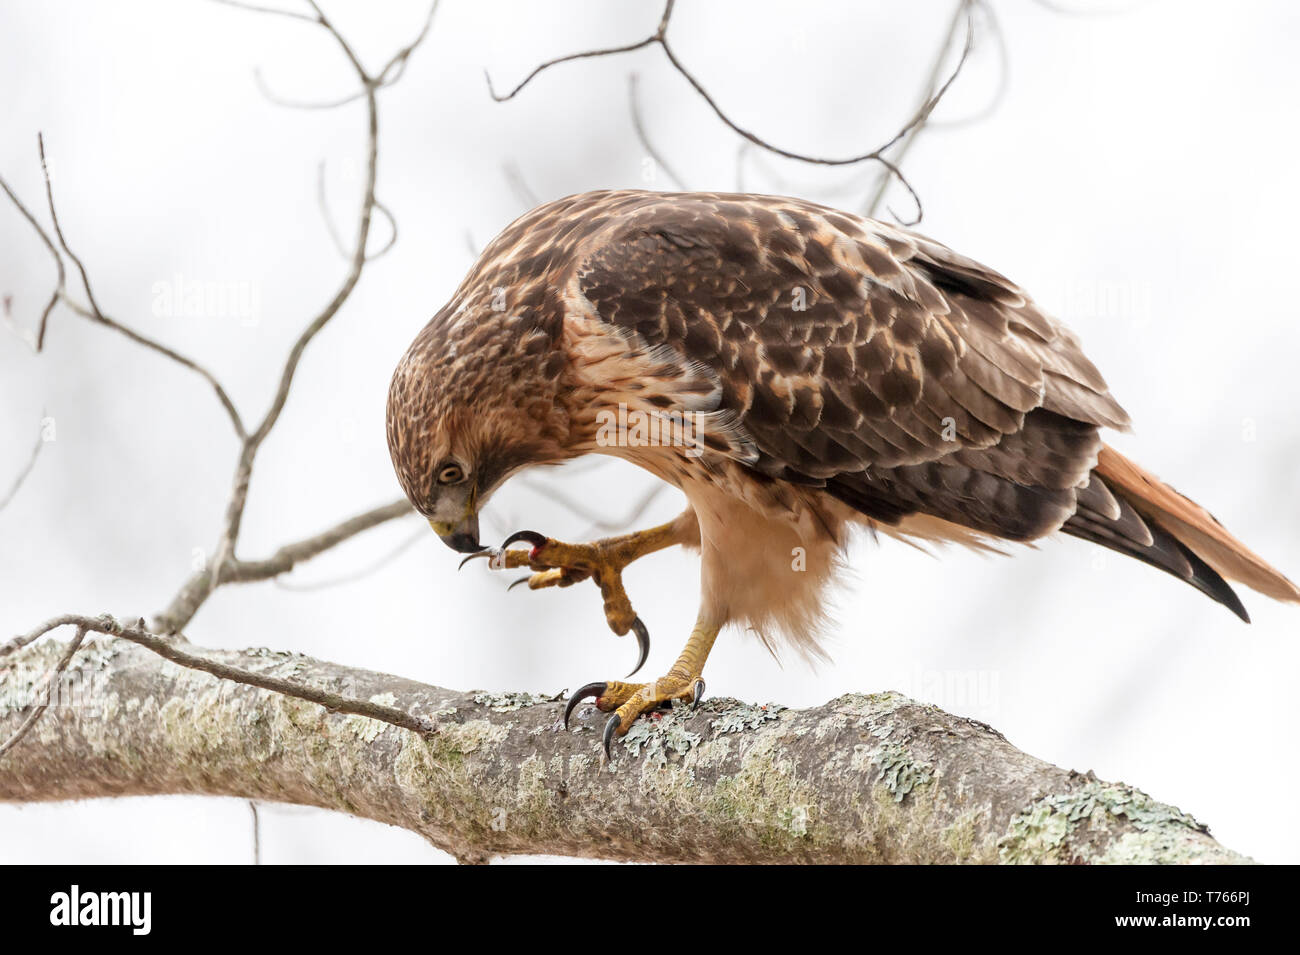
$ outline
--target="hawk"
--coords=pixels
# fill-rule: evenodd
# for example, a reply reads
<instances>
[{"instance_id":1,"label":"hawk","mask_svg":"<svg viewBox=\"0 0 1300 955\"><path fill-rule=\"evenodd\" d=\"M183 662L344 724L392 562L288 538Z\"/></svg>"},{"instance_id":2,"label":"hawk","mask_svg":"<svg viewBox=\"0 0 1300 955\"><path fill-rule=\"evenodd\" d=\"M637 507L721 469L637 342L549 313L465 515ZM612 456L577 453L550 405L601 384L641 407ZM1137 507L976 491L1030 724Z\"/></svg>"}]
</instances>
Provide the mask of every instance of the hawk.
<instances>
[{"instance_id":1,"label":"hawk","mask_svg":"<svg viewBox=\"0 0 1300 955\"><path fill-rule=\"evenodd\" d=\"M490 243L451 299L417 336L395 371L387 404L387 437L397 476L409 499L448 546L503 567L528 567L533 590L591 579L601 588L607 622L616 634L637 633L643 663L649 638L621 583L621 571L633 560L676 544L700 550L701 596L697 621L683 652L665 676L647 685L614 680L586 685L571 698L564 717L584 698L606 712L605 747L641 714L677 699L699 701L705 660L721 628L737 623L815 653L824 597L854 526L916 542L949 541L989 549L1063 532L1138 559L1180 579L1249 620L1228 579L1280 600L1300 602L1300 589L1234 538L1208 512L1102 442L1101 429L1128 430L1129 419L1072 333L1006 277L916 232L793 198L741 194L599 191L547 203L522 216ZM496 489L521 469L562 462L586 454L617 455L682 490L689 507L674 520L649 530L578 545L522 530L491 550L479 542L478 513Z\"/></svg>"}]
</instances>

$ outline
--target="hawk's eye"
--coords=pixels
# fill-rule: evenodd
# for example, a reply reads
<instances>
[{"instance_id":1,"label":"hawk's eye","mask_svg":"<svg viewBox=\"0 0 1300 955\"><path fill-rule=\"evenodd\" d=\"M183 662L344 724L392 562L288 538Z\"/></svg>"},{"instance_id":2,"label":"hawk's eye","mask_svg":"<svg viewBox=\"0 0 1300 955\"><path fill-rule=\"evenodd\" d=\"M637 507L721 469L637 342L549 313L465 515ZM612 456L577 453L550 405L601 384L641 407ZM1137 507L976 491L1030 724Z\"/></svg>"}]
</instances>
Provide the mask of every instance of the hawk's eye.
<instances>
[{"instance_id":1,"label":"hawk's eye","mask_svg":"<svg viewBox=\"0 0 1300 955\"><path fill-rule=\"evenodd\" d=\"M443 466L438 473L438 483L445 485L451 485L459 483L464 480L465 476L464 472L459 464L450 463Z\"/></svg>"}]
</instances>

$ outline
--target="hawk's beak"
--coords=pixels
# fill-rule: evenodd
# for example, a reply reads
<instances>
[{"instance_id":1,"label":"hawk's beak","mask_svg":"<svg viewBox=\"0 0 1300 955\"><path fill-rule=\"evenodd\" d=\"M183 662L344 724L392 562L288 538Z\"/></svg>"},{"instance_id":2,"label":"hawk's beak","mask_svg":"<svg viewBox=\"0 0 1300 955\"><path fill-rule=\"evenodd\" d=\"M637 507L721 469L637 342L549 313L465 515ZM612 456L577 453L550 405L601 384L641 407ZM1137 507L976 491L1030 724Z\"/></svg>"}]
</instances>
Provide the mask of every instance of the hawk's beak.
<instances>
[{"instance_id":1,"label":"hawk's beak","mask_svg":"<svg viewBox=\"0 0 1300 955\"><path fill-rule=\"evenodd\" d=\"M463 553L476 553L484 549L479 542L479 526L477 513L469 514L458 523L452 523L429 520L430 525L445 544L454 550Z\"/></svg>"}]
</instances>

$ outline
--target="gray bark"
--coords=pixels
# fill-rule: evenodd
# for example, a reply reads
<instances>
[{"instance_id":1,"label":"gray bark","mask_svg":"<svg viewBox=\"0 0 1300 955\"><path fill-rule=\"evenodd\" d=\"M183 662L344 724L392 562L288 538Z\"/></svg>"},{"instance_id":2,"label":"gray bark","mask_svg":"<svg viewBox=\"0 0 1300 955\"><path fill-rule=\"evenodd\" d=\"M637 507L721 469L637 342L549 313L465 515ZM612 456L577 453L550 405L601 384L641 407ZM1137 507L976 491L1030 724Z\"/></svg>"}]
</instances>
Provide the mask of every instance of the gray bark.
<instances>
[{"instance_id":1,"label":"gray bark","mask_svg":"<svg viewBox=\"0 0 1300 955\"><path fill-rule=\"evenodd\" d=\"M463 693L269 650L200 651L209 659L408 711L433 724L427 735L181 667L118 637L87 640L43 719L0 761L0 800L37 801L148 794L211 794L322 807L402 826L468 863L504 854L539 853L664 862L995 863L1234 863L1251 861L1219 845L1198 822L1130 787L1053 766L1019 751L991 727L891 693L845 696L803 711L714 699L637 724L606 762L599 741L605 714L580 706L569 733L557 727L563 702L540 695ZM17 729L63 646L47 639L0 660L0 740Z\"/></svg>"}]
</instances>

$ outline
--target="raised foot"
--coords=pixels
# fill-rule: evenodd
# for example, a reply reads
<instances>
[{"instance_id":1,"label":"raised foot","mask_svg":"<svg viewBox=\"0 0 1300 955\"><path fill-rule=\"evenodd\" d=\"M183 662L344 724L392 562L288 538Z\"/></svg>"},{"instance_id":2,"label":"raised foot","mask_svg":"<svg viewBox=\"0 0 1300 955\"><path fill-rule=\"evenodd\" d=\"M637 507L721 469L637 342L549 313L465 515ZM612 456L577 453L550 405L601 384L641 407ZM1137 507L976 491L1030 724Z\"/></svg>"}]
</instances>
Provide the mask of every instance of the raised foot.
<instances>
[{"instance_id":1,"label":"raised foot","mask_svg":"<svg viewBox=\"0 0 1300 955\"><path fill-rule=\"evenodd\" d=\"M572 712L584 699L592 699L599 710L612 713L604 726L603 743L607 757L612 758L611 746L614 738L625 734L640 715L662 707L670 706L674 700L690 701L693 707L697 707L705 692L705 682L698 674L687 675L671 673L651 683L641 684L613 681L587 684L575 692L567 701L564 713L564 725L567 730Z\"/></svg>"},{"instance_id":2,"label":"raised foot","mask_svg":"<svg viewBox=\"0 0 1300 955\"><path fill-rule=\"evenodd\" d=\"M622 583L621 571L640 554L625 537L583 544L560 542L533 531L514 532L500 546L469 555L461 563L462 567L472 559L486 558L491 569L530 568L534 573L511 584L509 590L526 582L530 591L555 586L566 587L589 578L595 581L601 591L607 623L616 635L622 636L632 630L637 639L639 655L636 665L628 675L635 674L648 658L649 636L647 628L634 611ZM529 543L530 549L510 548L517 542Z\"/></svg>"}]
</instances>

